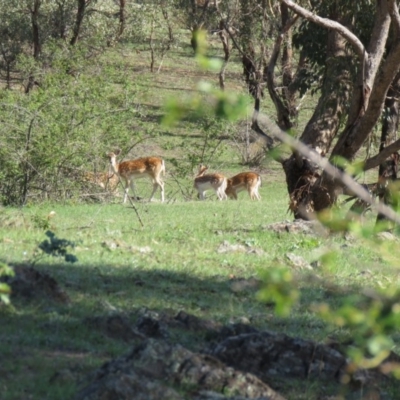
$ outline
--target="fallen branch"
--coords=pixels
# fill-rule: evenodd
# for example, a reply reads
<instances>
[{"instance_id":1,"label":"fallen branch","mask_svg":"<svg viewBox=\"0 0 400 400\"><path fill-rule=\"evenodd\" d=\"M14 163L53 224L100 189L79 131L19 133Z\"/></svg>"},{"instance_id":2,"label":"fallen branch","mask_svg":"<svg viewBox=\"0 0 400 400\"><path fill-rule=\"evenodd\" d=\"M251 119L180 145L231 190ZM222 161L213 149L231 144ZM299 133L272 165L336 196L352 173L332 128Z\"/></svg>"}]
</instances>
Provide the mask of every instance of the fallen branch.
<instances>
[{"instance_id":1,"label":"fallen branch","mask_svg":"<svg viewBox=\"0 0 400 400\"><path fill-rule=\"evenodd\" d=\"M265 115L260 114L259 118L267 125L271 135L278 139L289 146L295 151L299 153L320 167L325 172L335 179L342 183L346 187L355 195L360 199L371 205L371 209L380 214L384 215L389 220L398 224L400 224L400 216L391 208L380 202L376 202L371 194L360 184L353 179L350 175L331 164L327 158L323 158L316 152L312 150L298 140L289 135L281 129Z\"/></svg>"}]
</instances>

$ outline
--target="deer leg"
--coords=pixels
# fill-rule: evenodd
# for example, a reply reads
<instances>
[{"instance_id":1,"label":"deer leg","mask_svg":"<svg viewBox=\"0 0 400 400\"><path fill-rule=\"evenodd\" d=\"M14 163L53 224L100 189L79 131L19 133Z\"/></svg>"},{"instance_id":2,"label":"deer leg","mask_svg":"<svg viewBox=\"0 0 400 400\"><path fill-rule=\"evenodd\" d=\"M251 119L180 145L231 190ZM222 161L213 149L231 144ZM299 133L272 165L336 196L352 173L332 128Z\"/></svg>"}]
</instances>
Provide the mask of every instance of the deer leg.
<instances>
[{"instance_id":1,"label":"deer leg","mask_svg":"<svg viewBox=\"0 0 400 400\"><path fill-rule=\"evenodd\" d=\"M164 182L160 180L159 185L160 185L161 197L161 202L163 203L165 199L164 194Z\"/></svg>"},{"instance_id":2,"label":"deer leg","mask_svg":"<svg viewBox=\"0 0 400 400\"><path fill-rule=\"evenodd\" d=\"M123 204L125 204L128 197L129 188L130 186L128 181L125 185L124 194Z\"/></svg>"},{"instance_id":3,"label":"deer leg","mask_svg":"<svg viewBox=\"0 0 400 400\"><path fill-rule=\"evenodd\" d=\"M149 201L150 203L158 187L160 188L161 194L161 201L163 204L164 200L164 183L163 181L159 179L155 179L153 185L153 191L150 197Z\"/></svg>"},{"instance_id":4,"label":"deer leg","mask_svg":"<svg viewBox=\"0 0 400 400\"><path fill-rule=\"evenodd\" d=\"M129 186L132 191L134 199L134 200L138 200L138 198L136 194L136 190L134 181L133 178L130 182Z\"/></svg>"},{"instance_id":5,"label":"deer leg","mask_svg":"<svg viewBox=\"0 0 400 400\"><path fill-rule=\"evenodd\" d=\"M227 198L227 196L224 189L223 191L221 187L217 192L218 199L221 200L219 201L226 200Z\"/></svg>"}]
</instances>

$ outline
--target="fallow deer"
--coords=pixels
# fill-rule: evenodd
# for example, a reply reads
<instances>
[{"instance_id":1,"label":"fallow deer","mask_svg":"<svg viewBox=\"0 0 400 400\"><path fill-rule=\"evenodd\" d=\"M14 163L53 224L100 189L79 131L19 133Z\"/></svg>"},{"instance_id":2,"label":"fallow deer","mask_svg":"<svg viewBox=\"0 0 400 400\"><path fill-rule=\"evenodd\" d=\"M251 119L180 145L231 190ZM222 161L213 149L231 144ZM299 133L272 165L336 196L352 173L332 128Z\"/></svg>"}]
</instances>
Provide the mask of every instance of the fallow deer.
<instances>
[{"instance_id":1,"label":"fallow deer","mask_svg":"<svg viewBox=\"0 0 400 400\"><path fill-rule=\"evenodd\" d=\"M247 190L252 201L253 199L261 200L261 197L258 191L261 184L261 178L259 174L252 172L242 172L227 180L226 195L233 199L237 200L237 193L243 190Z\"/></svg>"},{"instance_id":2,"label":"fallow deer","mask_svg":"<svg viewBox=\"0 0 400 400\"><path fill-rule=\"evenodd\" d=\"M151 201L158 187L160 188L161 194L161 202L164 202L164 183L161 178L161 173L165 176L165 164L163 159L156 157L148 157L131 160L118 163L116 159L120 152L119 148L113 152L108 153L107 155L110 161L111 167L114 173L118 175L125 185L125 192L123 202L124 204L127 200L129 189L131 189L136 199L134 180L140 178L150 178L153 183L153 189L149 201Z\"/></svg>"},{"instance_id":3,"label":"fallow deer","mask_svg":"<svg viewBox=\"0 0 400 400\"><path fill-rule=\"evenodd\" d=\"M83 173L83 179L87 182L92 183L114 194L116 194L119 181L118 175L114 173L109 173L99 172L95 173L93 172L87 171Z\"/></svg>"},{"instance_id":4,"label":"fallow deer","mask_svg":"<svg viewBox=\"0 0 400 400\"><path fill-rule=\"evenodd\" d=\"M198 173L194 181L194 186L198 193L200 200L205 200L205 191L211 189L215 191L217 195L219 200L224 200L228 198L225 192L227 185L227 181L226 177L221 174L217 173L209 174L205 175L205 171L209 168L206 166L200 165Z\"/></svg>"}]
</instances>

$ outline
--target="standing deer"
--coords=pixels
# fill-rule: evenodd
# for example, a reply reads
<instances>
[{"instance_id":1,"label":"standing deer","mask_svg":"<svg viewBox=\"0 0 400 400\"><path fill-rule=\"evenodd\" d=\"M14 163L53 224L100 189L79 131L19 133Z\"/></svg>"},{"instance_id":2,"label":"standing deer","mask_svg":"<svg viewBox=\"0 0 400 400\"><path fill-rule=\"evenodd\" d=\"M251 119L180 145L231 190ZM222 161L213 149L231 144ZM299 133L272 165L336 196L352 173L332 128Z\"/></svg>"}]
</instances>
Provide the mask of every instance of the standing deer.
<instances>
[{"instance_id":1,"label":"standing deer","mask_svg":"<svg viewBox=\"0 0 400 400\"><path fill-rule=\"evenodd\" d=\"M117 163L116 158L121 152L119 149L107 154L109 158L112 170L125 183L125 192L123 202L124 204L127 200L129 188L131 188L135 198L137 198L135 190L134 180L140 178L150 178L153 183L153 189L149 201L151 201L158 187L161 189L161 202L164 202L164 184L160 176L162 172L165 176L165 164L163 159L156 157L146 157Z\"/></svg>"},{"instance_id":2,"label":"standing deer","mask_svg":"<svg viewBox=\"0 0 400 400\"><path fill-rule=\"evenodd\" d=\"M209 174L205 175L205 171L209 168L206 166L200 165L198 173L194 181L194 186L198 193L200 200L204 200L205 198L204 194L206 190L211 189L215 191L217 195L219 200L224 200L228 198L225 192L227 185L227 181L226 177L221 174L217 173Z\"/></svg>"},{"instance_id":3,"label":"standing deer","mask_svg":"<svg viewBox=\"0 0 400 400\"><path fill-rule=\"evenodd\" d=\"M252 201L253 199L261 200L261 197L258 191L261 184L261 178L259 174L252 172L242 172L229 179L228 179L225 193L231 198L237 200L237 193L243 190L247 190Z\"/></svg>"}]
</instances>

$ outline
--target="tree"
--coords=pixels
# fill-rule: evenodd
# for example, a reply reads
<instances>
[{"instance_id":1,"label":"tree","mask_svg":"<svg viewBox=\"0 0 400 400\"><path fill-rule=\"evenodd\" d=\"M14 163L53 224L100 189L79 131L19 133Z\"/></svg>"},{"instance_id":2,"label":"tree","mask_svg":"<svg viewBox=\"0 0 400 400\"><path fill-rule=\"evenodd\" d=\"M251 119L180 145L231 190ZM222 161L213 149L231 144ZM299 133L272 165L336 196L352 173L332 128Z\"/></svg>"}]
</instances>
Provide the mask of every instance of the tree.
<instances>
[{"instance_id":1,"label":"tree","mask_svg":"<svg viewBox=\"0 0 400 400\"><path fill-rule=\"evenodd\" d=\"M290 0L280 0L280 3L286 5L292 12L313 24L320 26L326 31L324 76L319 99L313 115L300 136L300 140L313 150L324 156L328 156L331 163L340 167L354 161L363 145L372 134L379 122L388 92L395 80L400 67L400 18L397 3L393 0L378 0L374 2L367 1L363 4L354 4L357 14L348 2L334 2L316 7L317 13L311 12ZM310 161L294 152L289 158L281 161L285 172L288 189L291 199L291 207L296 218L313 218L315 213L332 206L344 190L340 182L323 171L319 173ZM378 166L400 148L400 139L382 149L379 154L366 160L363 167L364 171ZM306 48L307 42L301 45ZM370 21L370 25L362 26ZM368 15L374 17L369 20Z\"/></svg>"}]
</instances>

